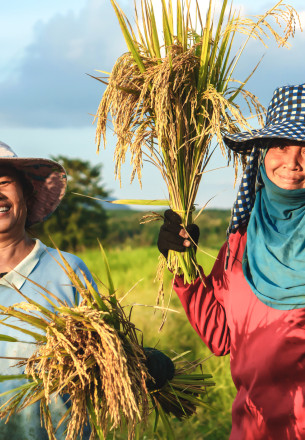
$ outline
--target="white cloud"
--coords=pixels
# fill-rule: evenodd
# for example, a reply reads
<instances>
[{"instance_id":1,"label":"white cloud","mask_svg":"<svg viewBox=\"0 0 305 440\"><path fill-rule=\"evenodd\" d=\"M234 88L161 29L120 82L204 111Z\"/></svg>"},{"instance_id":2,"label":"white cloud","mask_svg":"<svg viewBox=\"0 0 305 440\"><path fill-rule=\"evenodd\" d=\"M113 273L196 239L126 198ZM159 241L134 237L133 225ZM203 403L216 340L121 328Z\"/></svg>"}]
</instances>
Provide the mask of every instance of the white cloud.
<instances>
[{"instance_id":1,"label":"white cloud","mask_svg":"<svg viewBox=\"0 0 305 440\"><path fill-rule=\"evenodd\" d=\"M33 41L26 48L21 59L13 61L14 73L0 83L0 123L2 127L77 127L90 125L92 121L90 114L95 112L104 87L85 74L95 74L95 69L110 70L115 60L126 48L116 17L109 1L97 0L88 0L83 8L77 11L67 10L54 16L46 21L37 21L33 33ZM275 87L288 82L293 83L304 82L305 60L302 55L304 51L304 34L298 32L290 50L276 48L273 43L268 51L254 43L250 44L245 55L241 58L236 77L244 79L256 64L262 54L266 55L261 65L249 83L249 89L258 95L266 106ZM245 1L240 3L247 15L265 11L272 3L258 0L254 3ZM119 0L121 6L133 23L133 6L131 0ZM305 12L299 11L301 18L305 23ZM297 7L300 2L295 0L293 6ZM154 5L160 5L160 1L154 0ZM221 2L217 1L216 13Z\"/></svg>"},{"instance_id":2,"label":"white cloud","mask_svg":"<svg viewBox=\"0 0 305 440\"><path fill-rule=\"evenodd\" d=\"M0 123L2 127L13 126L32 126L45 127L76 126L90 124L92 119L88 114L95 112L101 95L101 84L88 77L85 73L96 74L95 69L110 70L115 60L126 48L114 12L107 1L88 0L86 5L78 14L71 11L61 14L57 14L45 23L41 21L35 25L33 42L25 48L23 57L18 64L14 63L15 73L0 83Z\"/></svg>"}]
</instances>

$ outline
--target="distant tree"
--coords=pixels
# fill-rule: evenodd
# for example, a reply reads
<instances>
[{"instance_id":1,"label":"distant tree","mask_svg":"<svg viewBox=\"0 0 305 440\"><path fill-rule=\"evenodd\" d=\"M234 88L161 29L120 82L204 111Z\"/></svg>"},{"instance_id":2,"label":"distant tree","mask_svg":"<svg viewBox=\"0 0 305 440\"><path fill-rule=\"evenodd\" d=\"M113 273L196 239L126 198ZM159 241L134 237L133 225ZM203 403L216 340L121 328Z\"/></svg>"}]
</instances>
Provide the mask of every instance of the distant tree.
<instances>
[{"instance_id":1,"label":"distant tree","mask_svg":"<svg viewBox=\"0 0 305 440\"><path fill-rule=\"evenodd\" d=\"M97 246L97 239L103 240L106 236L107 232L107 216L101 202L74 194L77 193L94 197L106 197L108 194L101 182L101 164L93 166L89 162L76 158L69 158L59 155L51 158L59 163L66 169L68 180L67 193L57 209L48 220L43 223L32 228L32 232L47 244L51 243L50 237L60 249L73 251L82 250L87 247Z\"/></svg>"}]
</instances>

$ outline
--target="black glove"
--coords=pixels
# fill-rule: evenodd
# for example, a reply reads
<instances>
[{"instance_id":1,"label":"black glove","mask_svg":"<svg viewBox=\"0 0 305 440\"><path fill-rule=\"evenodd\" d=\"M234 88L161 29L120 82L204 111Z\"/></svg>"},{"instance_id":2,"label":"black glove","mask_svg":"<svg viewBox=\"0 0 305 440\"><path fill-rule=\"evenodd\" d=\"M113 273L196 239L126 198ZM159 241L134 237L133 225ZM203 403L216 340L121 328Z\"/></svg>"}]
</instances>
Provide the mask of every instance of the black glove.
<instances>
[{"instance_id":1,"label":"black glove","mask_svg":"<svg viewBox=\"0 0 305 440\"><path fill-rule=\"evenodd\" d=\"M166 210L164 213L164 224L161 226L157 243L159 251L167 258L169 249L180 252L185 252L186 248L183 244L187 238L178 235L183 228L181 224L182 221L180 216L172 210ZM188 240L190 241L192 245L196 244L196 249L199 239L200 232L197 224L191 224L186 227L186 230L190 237Z\"/></svg>"},{"instance_id":2,"label":"black glove","mask_svg":"<svg viewBox=\"0 0 305 440\"><path fill-rule=\"evenodd\" d=\"M150 379L146 381L147 390L151 391L156 390L161 388L165 385L167 381L172 379L174 375L175 368L173 363L170 358L160 351L154 348L146 347L144 350L146 357L146 364L149 374L153 377L154 381L150 380Z\"/></svg>"}]
</instances>

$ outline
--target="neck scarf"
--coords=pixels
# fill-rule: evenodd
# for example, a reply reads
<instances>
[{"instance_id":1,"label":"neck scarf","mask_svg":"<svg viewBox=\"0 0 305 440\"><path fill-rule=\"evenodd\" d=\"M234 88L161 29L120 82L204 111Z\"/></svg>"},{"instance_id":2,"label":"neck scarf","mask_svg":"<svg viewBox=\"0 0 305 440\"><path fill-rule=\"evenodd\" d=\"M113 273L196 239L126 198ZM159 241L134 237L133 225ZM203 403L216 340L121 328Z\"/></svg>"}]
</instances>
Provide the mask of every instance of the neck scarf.
<instances>
[{"instance_id":1,"label":"neck scarf","mask_svg":"<svg viewBox=\"0 0 305 440\"><path fill-rule=\"evenodd\" d=\"M260 165L260 174L263 185L257 193L247 229L247 241L243 261L243 272L253 292L263 303L273 308L281 310L288 310L305 307L305 189L287 190L278 187L268 178L263 165Z\"/></svg>"}]
</instances>

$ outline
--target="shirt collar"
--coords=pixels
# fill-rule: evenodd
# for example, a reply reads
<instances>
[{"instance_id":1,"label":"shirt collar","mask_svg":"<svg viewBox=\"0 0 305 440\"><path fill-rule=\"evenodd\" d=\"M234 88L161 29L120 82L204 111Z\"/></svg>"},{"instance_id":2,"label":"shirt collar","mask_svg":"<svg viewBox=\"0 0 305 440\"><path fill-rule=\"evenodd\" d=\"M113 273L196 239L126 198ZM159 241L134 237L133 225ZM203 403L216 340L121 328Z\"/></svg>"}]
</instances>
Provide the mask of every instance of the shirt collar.
<instances>
[{"instance_id":1,"label":"shirt collar","mask_svg":"<svg viewBox=\"0 0 305 440\"><path fill-rule=\"evenodd\" d=\"M12 288L16 288L20 290L24 283L38 263L42 254L46 251L46 247L40 240L36 239L34 248L32 250L17 266L0 279L0 285Z\"/></svg>"}]
</instances>

